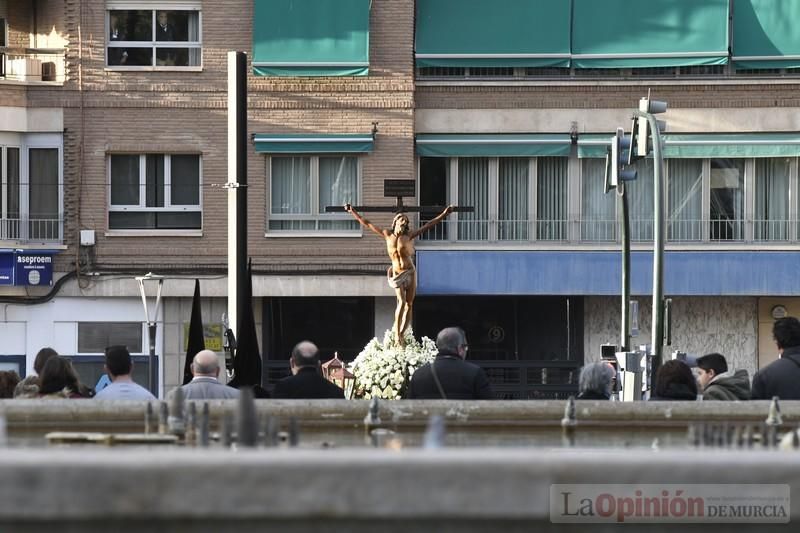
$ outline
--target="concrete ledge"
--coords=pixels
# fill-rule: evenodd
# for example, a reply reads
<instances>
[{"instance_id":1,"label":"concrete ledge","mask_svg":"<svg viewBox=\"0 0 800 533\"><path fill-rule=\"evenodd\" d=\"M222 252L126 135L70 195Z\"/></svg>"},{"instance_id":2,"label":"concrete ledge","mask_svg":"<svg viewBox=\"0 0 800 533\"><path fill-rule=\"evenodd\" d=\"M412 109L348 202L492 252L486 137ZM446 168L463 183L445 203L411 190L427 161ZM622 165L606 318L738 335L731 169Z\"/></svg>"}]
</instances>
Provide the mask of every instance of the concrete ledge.
<instances>
[{"instance_id":1,"label":"concrete ledge","mask_svg":"<svg viewBox=\"0 0 800 533\"><path fill-rule=\"evenodd\" d=\"M380 402L380 416L384 424L406 427L424 426L431 415L443 415L450 427L518 427L559 426L567 402L559 400L458 401L454 400L402 400ZM712 421L736 421L758 423L765 421L769 411L770 401L730 402L608 402L587 400L576 402L578 423L582 425L648 427L655 425L680 426L689 422ZM6 418L10 431L74 424L82 428L143 426L147 401L58 400L0 400L0 415ZM270 415L285 419L292 417L305 424L329 427L361 427L369 406L369 401L327 400L256 400L259 416ZM788 424L800 423L800 401L782 401L780 405L784 422ZM225 412L234 413L238 402L234 400L216 400L209 402L212 419L218 421ZM154 401L154 413L159 412Z\"/></svg>"},{"instance_id":2,"label":"concrete ledge","mask_svg":"<svg viewBox=\"0 0 800 533\"><path fill-rule=\"evenodd\" d=\"M800 462L790 453L754 451L699 451L690 455L683 452L505 449L490 448L465 450L283 450L275 449L232 452L220 450L99 450L89 454L79 450L6 450L0 457L0 527L26 527L55 525L63 532L79 526L85 531L128 530L133 526L155 531L218 531L237 525L237 532L286 528L291 531L322 531L353 527L357 530L394 531L395 527L383 529L382 524L405 525L406 531L437 530L443 524L461 527L460 531L494 531L508 523L511 531L550 529L549 492L551 483L619 483L788 484L793 495L800 493ZM731 531L731 524L703 525L703 531ZM762 531L764 524L737 524L736 530ZM686 524L666 524L650 530L687 529ZM800 506L795 505L790 518L800 520Z\"/></svg>"}]
</instances>

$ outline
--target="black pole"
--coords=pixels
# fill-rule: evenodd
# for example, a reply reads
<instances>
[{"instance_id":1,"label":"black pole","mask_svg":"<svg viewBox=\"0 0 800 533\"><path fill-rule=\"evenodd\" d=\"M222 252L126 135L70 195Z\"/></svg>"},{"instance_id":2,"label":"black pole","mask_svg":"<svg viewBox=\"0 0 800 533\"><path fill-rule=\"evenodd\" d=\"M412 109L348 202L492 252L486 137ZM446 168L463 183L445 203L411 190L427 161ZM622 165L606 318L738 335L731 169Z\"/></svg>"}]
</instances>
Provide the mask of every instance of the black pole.
<instances>
[{"instance_id":1,"label":"black pole","mask_svg":"<svg viewBox=\"0 0 800 533\"><path fill-rule=\"evenodd\" d=\"M620 202L621 210L621 224L620 224L622 247L621 307L621 320L620 351L629 351L630 347L630 248L630 225L628 203L624 182L619 182L617 191Z\"/></svg>"},{"instance_id":2,"label":"black pole","mask_svg":"<svg viewBox=\"0 0 800 533\"><path fill-rule=\"evenodd\" d=\"M148 361L148 383L150 392L155 396L158 397L157 388L158 378L157 365L155 364L156 350L156 334L157 322L153 321L148 323L149 350Z\"/></svg>"},{"instance_id":3,"label":"black pole","mask_svg":"<svg viewBox=\"0 0 800 533\"><path fill-rule=\"evenodd\" d=\"M236 191L236 217L237 221L236 236L237 249L236 260L236 335L241 335L243 321L247 307L251 304L246 285L247 267L247 237L248 231L247 214L247 57L245 52L236 52L236 128L236 170L238 187Z\"/></svg>"}]
</instances>

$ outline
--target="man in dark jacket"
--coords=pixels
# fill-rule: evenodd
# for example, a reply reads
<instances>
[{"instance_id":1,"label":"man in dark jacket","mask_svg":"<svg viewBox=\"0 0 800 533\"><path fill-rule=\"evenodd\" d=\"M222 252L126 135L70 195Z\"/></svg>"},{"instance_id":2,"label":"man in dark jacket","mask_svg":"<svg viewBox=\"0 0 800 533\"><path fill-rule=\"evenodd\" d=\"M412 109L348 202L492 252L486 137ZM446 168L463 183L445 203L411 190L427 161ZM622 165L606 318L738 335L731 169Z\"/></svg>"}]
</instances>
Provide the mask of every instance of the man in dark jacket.
<instances>
[{"instance_id":1,"label":"man in dark jacket","mask_svg":"<svg viewBox=\"0 0 800 533\"><path fill-rule=\"evenodd\" d=\"M696 362L699 371L698 380L701 387L704 400L720 400L727 401L750 400L750 381L747 371L743 369L729 371L725 357L718 353L711 353L698 358Z\"/></svg>"},{"instance_id":2,"label":"man in dark jacket","mask_svg":"<svg viewBox=\"0 0 800 533\"><path fill-rule=\"evenodd\" d=\"M436 342L439 352L435 360L417 369L412 376L407 397L411 399L492 399L493 395L490 384L483 370L478 366L464 361L468 347L465 334L461 328L453 327L444 329L438 334Z\"/></svg>"},{"instance_id":3,"label":"man in dark jacket","mask_svg":"<svg viewBox=\"0 0 800 533\"><path fill-rule=\"evenodd\" d=\"M780 358L756 373L753 380L752 393L752 399L771 399L774 395L782 399L800 399L800 321L792 316L776 320L773 327L773 336L777 346Z\"/></svg>"},{"instance_id":4,"label":"man in dark jacket","mask_svg":"<svg viewBox=\"0 0 800 533\"><path fill-rule=\"evenodd\" d=\"M302 341L293 348L290 360L292 375L277 382L272 396L277 399L344 399L343 390L322 377L320 370L320 364L319 351L316 345L308 341Z\"/></svg>"}]
</instances>

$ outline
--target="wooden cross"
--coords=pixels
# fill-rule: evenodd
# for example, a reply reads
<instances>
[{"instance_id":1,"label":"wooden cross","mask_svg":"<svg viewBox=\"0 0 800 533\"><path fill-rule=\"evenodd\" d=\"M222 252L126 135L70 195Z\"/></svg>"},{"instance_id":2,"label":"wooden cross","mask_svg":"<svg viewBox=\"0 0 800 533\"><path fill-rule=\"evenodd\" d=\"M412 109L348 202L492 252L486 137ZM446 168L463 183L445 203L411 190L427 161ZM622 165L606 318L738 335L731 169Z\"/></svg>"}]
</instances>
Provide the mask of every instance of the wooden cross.
<instances>
[{"instance_id":1,"label":"wooden cross","mask_svg":"<svg viewBox=\"0 0 800 533\"><path fill-rule=\"evenodd\" d=\"M392 197L396 198L396 206L353 206L353 208L359 212L385 212L392 213L415 212L429 214L433 213L437 214L445 209L448 206L406 206L403 202L403 197L414 197L416 194L416 182L412 179L384 179L384 197ZM453 207L453 212L474 212L474 207L471 206ZM325 212L344 212L344 206L326 206Z\"/></svg>"}]
</instances>

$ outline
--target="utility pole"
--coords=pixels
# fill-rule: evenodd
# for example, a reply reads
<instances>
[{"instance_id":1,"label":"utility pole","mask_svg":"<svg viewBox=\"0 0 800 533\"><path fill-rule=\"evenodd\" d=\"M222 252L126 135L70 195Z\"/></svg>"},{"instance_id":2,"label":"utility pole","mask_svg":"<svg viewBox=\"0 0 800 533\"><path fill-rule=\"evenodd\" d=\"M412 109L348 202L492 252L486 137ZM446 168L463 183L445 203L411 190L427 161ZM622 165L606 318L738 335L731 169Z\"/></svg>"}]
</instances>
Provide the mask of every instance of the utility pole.
<instances>
[{"instance_id":1,"label":"utility pole","mask_svg":"<svg viewBox=\"0 0 800 533\"><path fill-rule=\"evenodd\" d=\"M247 58L244 52L229 51L228 56L228 180L225 186L228 190L228 316L229 326L235 336L240 334L241 319L245 316L245 306L250 305L246 293L247 259L247 77L246 69Z\"/></svg>"}]
</instances>

